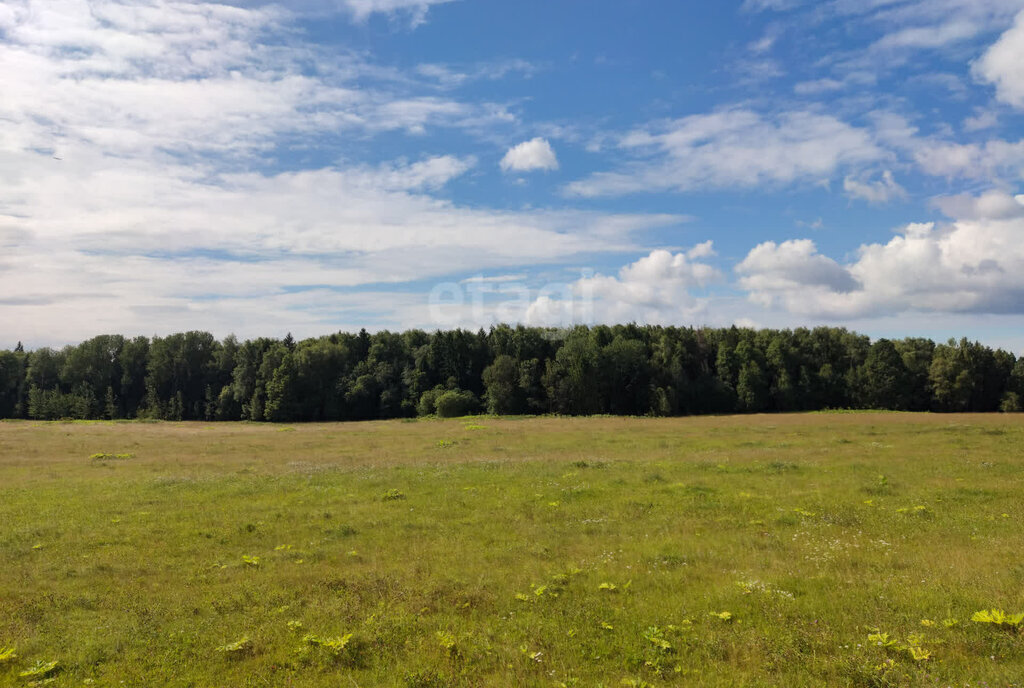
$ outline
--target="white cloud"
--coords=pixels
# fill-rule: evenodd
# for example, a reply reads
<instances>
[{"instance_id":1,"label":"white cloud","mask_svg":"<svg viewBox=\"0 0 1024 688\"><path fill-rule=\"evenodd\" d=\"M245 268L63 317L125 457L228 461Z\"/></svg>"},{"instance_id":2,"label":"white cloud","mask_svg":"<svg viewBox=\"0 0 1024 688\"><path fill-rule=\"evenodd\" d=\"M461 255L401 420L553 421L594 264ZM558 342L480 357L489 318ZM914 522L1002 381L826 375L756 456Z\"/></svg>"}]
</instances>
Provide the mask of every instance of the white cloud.
<instances>
[{"instance_id":1,"label":"white cloud","mask_svg":"<svg viewBox=\"0 0 1024 688\"><path fill-rule=\"evenodd\" d=\"M558 169L558 163L556 155L549 142L545 138L538 137L511 147L506 153L499 164L503 171L512 171L553 170Z\"/></svg>"},{"instance_id":2,"label":"white cloud","mask_svg":"<svg viewBox=\"0 0 1024 688\"><path fill-rule=\"evenodd\" d=\"M522 282L527 279L527 274L523 273L517 273L513 274L509 274L489 276L479 275L461 280L459 284L488 284L517 283Z\"/></svg>"},{"instance_id":3,"label":"white cloud","mask_svg":"<svg viewBox=\"0 0 1024 688\"><path fill-rule=\"evenodd\" d=\"M287 33L288 14L276 8L245 8L165 0L131 3L120 0L14 0L5 16L4 40L0 47L0 70L4 75L4 97L0 101L0 117L5 123L0 146L18 149L59 149L73 155L76 148L94 147L109 156L209 155L254 156L271 151L288 137L315 134L327 137L353 131L372 134L393 129L419 133L432 126L478 127L510 122L511 117L500 105L467 103L420 94L416 82L366 63L363 58L344 53L327 54L311 46L292 46L266 39L268 32ZM371 88L359 83L360 77L378 77Z\"/></svg>"},{"instance_id":4,"label":"white cloud","mask_svg":"<svg viewBox=\"0 0 1024 688\"><path fill-rule=\"evenodd\" d=\"M989 181L998 183L1015 182L1024 178L1024 139L1015 142L997 138L993 138L981 143L961 143L950 138L952 130L948 126L940 127L940 134L922 136L918 127L901 114L880 110L869 113L875 140L908 162L915 164L920 171L931 176L944 177L950 180L958 178Z\"/></svg>"},{"instance_id":5,"label":"white cloud","mask_svg":"<svg viewBox=\"0 0 1024 688\"><path fill-rule=\"evenodd\" d=\"M710 284L720 278L718 270L701 260L715 255L710 240L683 252L673 254L665 250L657 250L620 269L617 276L597 274L583 277L569 285L568 294L542 295L531 303L525 314L525 323L537 325L560 325L597 322L606 323L629 322L675 324L690 323L703 314L707 299L693 295L693 290Z\"/></svg>"},{"instance_id":6,"label":"white cloud","mask_svg":"<svg viewBox=\"0 0 1024 688\"><path fill-rule=\"evenodd\" d=\"M422 63L415 68L416 74L435 80L439 86L446 88L454 88L470 82L484 79L489 80L496 80L501 79L511 74L519 74L527 78L533 76L539 69L536 65L521 59L513 59L490 62L484 62L463 66L454 66L446 64L432 63Z\"/></svg>"},{"instance_id":7,"label":"white cloud","mask_svg":"<svg viewBox=\"0 0 1024 688\"><path fill-rule=\"evenodd\" d=\"M788 34L800 37L802 52L820 36L827 52L818 62L810 64L838 82L846 82L852 74L868 74L876 79L898 70L907 70L903 76L926 77L937 70L937 60L962 65L977 54L977 41L986 40L994 33L1005 31L1024 6L1023 0L832 0L808 3L785 0L747 0L744 7L766 9L798 9L798 11L776 20L790 24ZM856 38L857 42L868 41L867 46L836 43L832 38L837 34ZM931 53L923 60L921 53Z\"/></svg>"},{"instance_id":8,"label":"white cloud","mask_svg":"<svg viewBox=\"0 0 1024 688\"><path fill-rule=\"evenodd\" d=\"M804 239L786 241L778 244L772 241L765 242L755 247L734 269L741 275L740 284L745 289L756 292L785 292L805 287L825 288L830 291L848 293L857 288L858 284L848 271L833 260L820 254L811 240Z\"/></svg>"},{"instance_id":9,"label":"white cloud","mask_svg":"<svg viewBox=\"0 0 1024 688\"><path fill-rule=\"evenodd\" d=\"M794 9L806 3L808 0L745 0L740 9L747 11L755 12L770 11L782 12Z\"/></svg>"},{"instance_id":10,"label":"white cloud","mask_svg":"<svg viewBox=\"0 0 1024 688\"><path fill-rule=\"evenodd\" d=\"M866 178L860 179L848 176L844 179L843 188L849 197L864 200L872 204L883 204L898 198L903 198L907 196L906 192L894 179L891 171L885 170L882 174L882 178L878 181L872 181Z\"/></svg>"},{"instance_id":11,"label":"white cloud","mask_svg":"<svg viewBox=\"0 0 1024 688\"><path fill-rule=\"evenodd\" d=\"M964 130L968 132L975 132L993 128L997 126L999 121L998 114L993 110L979 109L975 109L975 114L964 119L963 124Z\"/></svg>"},{"instance_id":12,"label":"white cloud","mask_svg":"<svg viewBox=\"0 0 1024 688\"><path fill-rule=\"evenodd\" d=\"M767 117L749 110L733 109L709 114L691 116L627 134L619 143L622 148L644 158L629 165L622 171L597 173L567 186L569 193L587 197L650 191L690 191L698 189L769 187L795 183L817 183L829 181L841 168L860 165L885 158L887 154L873 140L869 131L849 125L831 116L808 111L793 111Z\"/></svg>"},{"instance_id":13,"label":"white cloud","mask_svg":"<svg viewBox=\"0 0 1024 688\"><path fill-rule=\"evenodd\" d=\"M436 97L436 85L376 67L357 55L322 53L309 44L290 45L289 11L271 6L243 7L163 0L13 0L0 4L0 73L4 74L0 113L0 319L9 335L47 343L78 340L104 330L146 334L204 327L219 333L259 334L264 327L320 331L391 314L407 323L424 322L424 295L396 295L394 308L381 294L364 302L370 313L352 317L368 285L440 279L466 268L503 271L601 253L637 250L639 232L682 222L683 217L572 211L504 211L456 205L443 197L444 186L476 165L472 156L430 155L383 164L337 163L358 141L392 129L415 133L442 126L488 130L513 121L501 106ZM317 143L315 167L301 169L310 136ZM294 155L300 169L281 172L276 159ZM389 11L418 3L373 3L372 10Z\"/></svg>"},{"instance_id":14,"label":"white cloud","mask_svg":"<svg viewBox=\"0 0 1024 688\"><path fill-rule=\"evenodd\" d=\"M1004 191L992 190L975 197L967 194L938 198L934 203L946 216L957 218L961 220L1004 220L1024 217L1024 195L1012 196Z\"/></svg>"},{"instance_id":15,"label":"white cloud","mask_svg":"<svg viewBox=\"0 0 1024 688\"><path fill-rule=\"evenodd\" d=\"M997 99L1024 110L1024 10L1017 15L1014 25L999 38L973 66L974 74L982 80L995 85Z\"/></svg>"},{"instance_id":16,"label":"white cloud","mask_svg":"<svg viewBox=\"0 0 1024 688\"><path fill-rule=\"evenodd\" d=\"M504 212L460 207L426 193L468 168L471 161L442 157L403 165L323 169L273 175L225 173L209 179L187 168L159 168L140 163L93 170L81 162L22 156L21 177L8 176L4 188L5 207L0 212L0 244L5 246L0 264L0 321L18 324L16 336L69 342L105 330L160 333L181 325L251 333L285 320L287 308L300 323L309 311L324 311L325 288L361 288L365 285L442 279L468 265L483 271L568 261L581 254L635 250L638 232L679 223L674 216L633 216L571 211ZM423 322L427 304L422 293L417 299L423 314L397 313L381 303L382 316L406 317L406 323ZM265 301L274 305L263 317L258 305Z\"/></svg>"},{"instance_id":17,"label":"white cloud","mask_svg":"<svg viewBox=\"0 0 1024 688\"><path fill-rule=\"evenodd\" d=\"M955 18L944 22L922 26L914 26L897 30L884 36L875 43L873 47L876 51L885 52L907 48L941 48L953 43L963 41L974 37L981 32L981 27L971 19Z\"/></svg>"},{"instance_id":18,"label":"white cloud","mask_svg":"<svg viewBox=\"0 0 1024 688\"><path fill-rule=\"evenodd\" d=\"M842 265L820 254L809 239L775 244L771 241L757 247L736 267L740 283L754 302L798 315L837 318L865 317L918 312L965 313L1024 313L1024 242L1019 241L1024 229L1024 197L1013 198L1002 192L991 192L978 198L958 197L940 202L940 207L959 214L949 225L932 223L911 223L889 242L862 245L852 263Z\"/></svg>"},{"instance_id":19,"label":"white cloud","mask_svg":"<svg viewBox=\"0 0 1024 688\"><path fill-rule=\"evenodd\" d=\"M828 92L840 90L845 86L844 82L830 78L824 78L816 80L800 82L794 85L793 91L798 95L817 95Z\"/></svg>"},{"instance_id":20,"label":"white cloud","mask_svg":"<svg viewBox=\"0 0 1024 688\"><path fill-rule=\"evenodd\" d=\"M453 0L339 0L339 4L350 11L356 21L364 22L374 13L394 14L398 12L408 12L411 18L410 25L415 26L425 21L428 10L433 6L450 2Z\"/></svg>"},{"instance_id":21,"label":"white cloud","mask_svg":"<svg viewBox=\"0 0 1024 688\"><path fill-rule=\"evenodd\" d=\"M920 168L929 175L956 178L995 180L1006 178L1013 180L1024 179L1024 139L1014 142L998 139L994 139L982 144L964 144L935 140L922 140L915 143L913 155Z\"/></svg>"}]
</instances>

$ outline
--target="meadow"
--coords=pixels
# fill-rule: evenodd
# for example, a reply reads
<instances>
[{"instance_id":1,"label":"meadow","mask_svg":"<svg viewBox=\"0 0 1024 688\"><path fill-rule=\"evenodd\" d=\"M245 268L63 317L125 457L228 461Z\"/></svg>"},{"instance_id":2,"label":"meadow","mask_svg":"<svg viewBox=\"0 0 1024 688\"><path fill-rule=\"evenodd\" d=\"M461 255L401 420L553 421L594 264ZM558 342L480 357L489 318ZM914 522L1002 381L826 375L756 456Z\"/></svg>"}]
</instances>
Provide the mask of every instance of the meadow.
<instances>
[{"instance_id":1,"label":"meadow","mask_svg":"<svg viewBox=\"0 0 1024 688\"><path fill-rule=\"evenodd\" d=\"M491 418L298 425L138 422L0 422L0 684L71 686L607 686L1024 686L1024 610L1024 416L873 413L671 418Z\"/></svg>"}]
</instances>

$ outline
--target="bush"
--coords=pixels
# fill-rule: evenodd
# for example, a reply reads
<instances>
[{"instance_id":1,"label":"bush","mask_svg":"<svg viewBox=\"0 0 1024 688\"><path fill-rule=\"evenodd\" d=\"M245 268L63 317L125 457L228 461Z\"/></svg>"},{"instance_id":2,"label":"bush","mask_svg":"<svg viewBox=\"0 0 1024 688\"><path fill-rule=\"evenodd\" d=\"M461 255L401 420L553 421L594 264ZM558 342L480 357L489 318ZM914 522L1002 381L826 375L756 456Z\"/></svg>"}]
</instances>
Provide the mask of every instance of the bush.
<instances>
[{"instance_id":1,"label":"bush","mask_svg":"<svg viewBox=\"0 0 1024 688\"><path fill-rule=\"evenodd\" d=\"M437 397L435 402L436 414L441 417L455 417L464 416L475 412L479 410L479 402L476 397L472 392L460 390L449 390Z\"/></svg>"},{"instance_id":2,"label":"bush","mask_svg":"<svg viewBox=\"0 0 1024 688\"><path fill-rule=\"evenodd\" d=\"M420 416L428 416L436 414L436 399L447 391L443 387L439 385L432 389L428 390L422 394L417 405L417 414Z\"/></svg>"},{"instance_id":3,"label":"bush","mask_svg":"<svg viewBox=\"0 0 1024 688\"><path fill-rule=\"evenodd\" d=\"M1024 406L1020 397L1017 393L1010 391L1006 392L1001 401L1000 410L1005 413L1010 412L1019 412L1024 411Z\"/></svg>"}]
</instances>

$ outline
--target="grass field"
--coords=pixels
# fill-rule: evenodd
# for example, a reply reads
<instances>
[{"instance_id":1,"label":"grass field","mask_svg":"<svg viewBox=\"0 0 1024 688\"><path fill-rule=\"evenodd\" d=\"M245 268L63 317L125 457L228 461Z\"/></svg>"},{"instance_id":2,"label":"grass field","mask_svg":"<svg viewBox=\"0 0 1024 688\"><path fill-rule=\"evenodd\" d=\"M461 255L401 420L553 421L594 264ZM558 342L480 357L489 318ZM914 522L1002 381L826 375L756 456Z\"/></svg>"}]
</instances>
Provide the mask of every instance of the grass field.
<instances>
[{"instance_id":1,"label":"grass field","mask_svg":"<svg viewBox=\"0 0 1024 688\"><path fill-rule=\"evenodd\" d=\"M315 425L0 422L0 684L76 686L727 686L1024 686L1024 633L1014 619L974 617L981 610L1024 612L1024 417L839 413L806 415L661 419L491 419Z\"/></svg>"}]
</instances>

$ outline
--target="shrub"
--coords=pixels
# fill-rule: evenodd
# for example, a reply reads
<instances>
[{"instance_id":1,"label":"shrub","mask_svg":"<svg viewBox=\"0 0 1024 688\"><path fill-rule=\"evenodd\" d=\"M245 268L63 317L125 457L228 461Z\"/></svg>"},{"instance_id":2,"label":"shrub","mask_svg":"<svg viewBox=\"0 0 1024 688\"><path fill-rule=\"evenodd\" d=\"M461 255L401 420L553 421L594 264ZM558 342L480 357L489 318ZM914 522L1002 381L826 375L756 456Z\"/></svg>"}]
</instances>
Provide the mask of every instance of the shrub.
<instances>
[{"instance_id":1,"label":"shrub","mask_svg":"<svg viewBox=\"0 0 1024 688\"><path fill-rule=\"evenodd\" d=\"M467 415L476 411L479 409L479 402L476 397L472 392L460 390L450 390L445 392L436 398L436 414L441 417L458 417Z\"/></svg>"}]
</instances>

